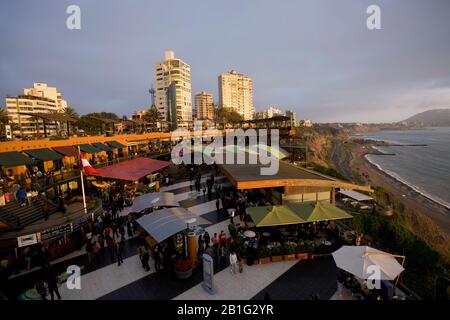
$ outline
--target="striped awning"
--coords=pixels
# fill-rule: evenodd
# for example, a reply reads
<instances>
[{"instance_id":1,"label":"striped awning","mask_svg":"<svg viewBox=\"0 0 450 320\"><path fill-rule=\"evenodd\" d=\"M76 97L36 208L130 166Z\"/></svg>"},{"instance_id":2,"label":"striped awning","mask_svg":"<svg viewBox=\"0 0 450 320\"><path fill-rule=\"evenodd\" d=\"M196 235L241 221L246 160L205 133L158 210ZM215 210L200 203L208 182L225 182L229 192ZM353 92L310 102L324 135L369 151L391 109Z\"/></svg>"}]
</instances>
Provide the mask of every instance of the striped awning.
<instances>
[{"instance_id":1,"label":"striped awning","mask_svg":"<svg viewBox=\"0 0 450 320\"><path fill-rule=\"evenodd\" d=\"M72 146L63 146L59 147L53 147L53 150L65 156L72 157L78 157L78 150Z\"/></svg>"},{"instance_id":2,"label":"striped awning","mask_svg":"<svg viewBox=\"0 0 450 320\"><path fill-rule=\"evenodd\" d=\"M80 149L82 152L94 154L99 152L102 151L93 146L89 144L81 144L77 146L81 147L80 148Z\"/></svg>"},{"instance_id":3,"label":"striped awning","mask_svg":"<svg viewBox=\"0 0 450 320\"><path fill-rule=\"evenodd\" d=\"M108 146L102 143L98 142L99 143L92 143L93 146L98 149L103 151L110 152L113 150Z\"/></svg>"},{"instance_id":4,"label":"striped awning","mask_svg":"<svg viewBox=\"0 0 450 320\"><path fill-rule=\"evenodd\" d=\"M31 165L36 163L36 161L31 158L24 155L18 152L14 151L10 152L6 152L0 153L0 164L1 166L12 167L24 165Z\"/></svg>"},{"instance_id":5,"label":"striped awning","mask_svg":"<svg viewBox=\"0 0 450 320\"><path fill-rule=\"evenodd\" d=\"M64 156L52 150L45 148L41 148L43 149L35 149L23 151L34 159L42 161L53 161L60 160L64 158Z\"/></svg>"}]
</instances>

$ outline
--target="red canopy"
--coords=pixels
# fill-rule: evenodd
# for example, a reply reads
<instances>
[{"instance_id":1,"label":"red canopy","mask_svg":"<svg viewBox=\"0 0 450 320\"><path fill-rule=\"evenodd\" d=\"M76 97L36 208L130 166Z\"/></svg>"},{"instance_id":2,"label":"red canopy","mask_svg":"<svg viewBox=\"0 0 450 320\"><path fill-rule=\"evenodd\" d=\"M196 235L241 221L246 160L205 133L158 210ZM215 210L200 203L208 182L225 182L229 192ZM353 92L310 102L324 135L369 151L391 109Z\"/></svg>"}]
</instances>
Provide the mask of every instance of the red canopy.
<instances>
[{"instance_id":1,"label":"red canopy","mask_svg":"<svg viewBox=\"0 0 450 320\"><path fill-rule=\"evenodd\" d=\"M141 157L135 159L126 161L116 164L101 168L96 169L97 173L92 175L102 177L116 179L131 181L136 181L143 177L161 169L171 165L171 162L157 160L148 158Z\"/></svg>"}]
</instances>

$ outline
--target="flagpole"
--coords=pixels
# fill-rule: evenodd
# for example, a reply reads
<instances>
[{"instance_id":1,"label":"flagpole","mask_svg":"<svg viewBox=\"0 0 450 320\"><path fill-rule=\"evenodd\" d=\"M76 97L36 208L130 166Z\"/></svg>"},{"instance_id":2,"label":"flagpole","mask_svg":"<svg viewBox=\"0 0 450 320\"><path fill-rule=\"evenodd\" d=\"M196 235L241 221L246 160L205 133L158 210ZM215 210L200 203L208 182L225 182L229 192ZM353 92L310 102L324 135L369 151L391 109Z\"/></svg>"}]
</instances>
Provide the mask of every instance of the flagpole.
<instances>
[{"instance_id":1,"label":"flagpole","mask_svg":"<svg viewBox=\"0 0 450 320\"><path fill-rule=\"evenodd\" d=\"M86 198L85 195L84 181L83 174L83 167L81 155L80 146L78 146L79 157L80 161L81 168L80 169L80 174L82 190L83 202L84 209L84 213L87 214Z\"/></svg>"}]
</instances>

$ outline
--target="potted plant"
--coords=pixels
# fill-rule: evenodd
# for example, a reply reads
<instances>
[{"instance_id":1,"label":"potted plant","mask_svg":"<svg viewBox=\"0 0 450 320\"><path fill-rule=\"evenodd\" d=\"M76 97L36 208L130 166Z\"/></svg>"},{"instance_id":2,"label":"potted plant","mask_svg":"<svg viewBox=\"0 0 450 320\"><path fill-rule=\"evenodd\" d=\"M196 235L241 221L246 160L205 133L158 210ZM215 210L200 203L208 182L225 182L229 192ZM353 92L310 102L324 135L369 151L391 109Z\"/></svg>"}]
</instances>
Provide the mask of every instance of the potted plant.
<instances>
[{"instance_id":1,"label":"potted plant","mask_svg":"<svg viewBox=\"0 0 450 320\"><path fill-rule=\"evenodd\" d=\"M276 245L278 246L274 246L271 251L271 261L274 262L282 261L283 260L283 256L281 250L281 245Z\"/></svg>"},{"instance_id":2,"label":"potted plant","mask_svg":"<svg viewBox=\"0 0 450 320\"><path fill-rule=\"evenodd\" d=\"M271 254L270 250L266 247L268 246L259 246L258 248L258 252L259 264L265 264L270 262L271 260L270 256Z\"/></svg>"},{"instance_id":3,"label":"potted plant","mask_svg":"<svg viewBox=\"0 0 450 320\"><path fill-rule=\"evenodd\" d=\"M285 242L282 248L282 251L284 256L284 260L295 260L296 258L295 252L296 244L292 242Z\"/></svg>"},{"instance_id":4,"label":"potted plant","mask_svg":"<svg viewBox=\"0 0 450 320\"><path fill-rule=\"evenodd\" d=\"M179 260L176 264L175 269L176 277L179 279L187 279L192 275L193 267L192 261L189 259L185 259L183 260Z\"/></svg>"},{"instance_id":5,"label":"potted plant","mask_svg":"<svg viewBox=\"0 0 450 320\"><path fill-rule=\"evenodd\" d=\"M306 251L306 246L303 242L298 244L297 244L296 248L295 246L296 259L303 260L308 259L308 254Z\"/></svg>"}]
</instances>

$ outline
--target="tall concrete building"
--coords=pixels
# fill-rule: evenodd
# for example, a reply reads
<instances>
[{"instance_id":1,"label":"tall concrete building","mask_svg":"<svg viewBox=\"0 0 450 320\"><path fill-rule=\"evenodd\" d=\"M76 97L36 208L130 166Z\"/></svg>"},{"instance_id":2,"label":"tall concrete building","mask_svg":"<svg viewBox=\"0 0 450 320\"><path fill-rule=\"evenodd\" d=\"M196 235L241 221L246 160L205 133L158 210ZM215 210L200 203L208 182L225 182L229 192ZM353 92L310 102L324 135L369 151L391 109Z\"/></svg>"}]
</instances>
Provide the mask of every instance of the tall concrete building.
<instances>
[{"instance_id":1,"label":"tall concrete building","mask_svg":"<svg viewBox=\"0 0 450 320\"><path fill-rule=\"evenodd\" d=\"M156 64L155 66L156 88L156 106L163 117L170 124L165 127L177 128L178 127L187 127L192 119L192 102L191 89L190 66L180 59L176 59L173 51L167 51L165 54L165 60ZM173 92L168 92L169 88L173 83ZM170 109L175 107L175 110Z\"/></svg>"},{"instance_id":2,"label":"tall concrete building","mask_svg":"<svg viewBox=\"0 0 450 320\"><path fill-rule=\"evenodd\" d=\"M196 94L195 97L195 102L196 118L199 120L213 120L214 116L213 103L213 95L209 93L203 91L201 92Z\"/></svg>"},{"instance_id":3,"label":"tall concrete building","mask_svg":"<svg viewBox=\"0 0 450 320\"><path fill-rule=\"evenodd\" d=\"M14 97L7 96L6 101L6 109L12 129L12 135L31 136L35 136L43 133L44 129L43 120L38 118L33 117L32 113L45 113L60 112L68 106L66 100L62 99L62 94L54 87L49 87L44 83L34 83L32 88L25 88L23 91L23 95L19 95ZM46 131L48 135L57 135L57 126L53 123L46 123Z\"/></svg>"},{"instance_id":4,"label":"tall concrete building","mask_svg":"<svg viewBox=\"0 0 450 320\"><path fill-rule=\"evenodd\" d=\"M232 109L242 115L245 120L253 119L254 113L252 85L252 80L242 74L240 74L233 70L230 71L230 72L220 75L218 80L219 88L219 107Z\"/></svg>"}]
</instances>

